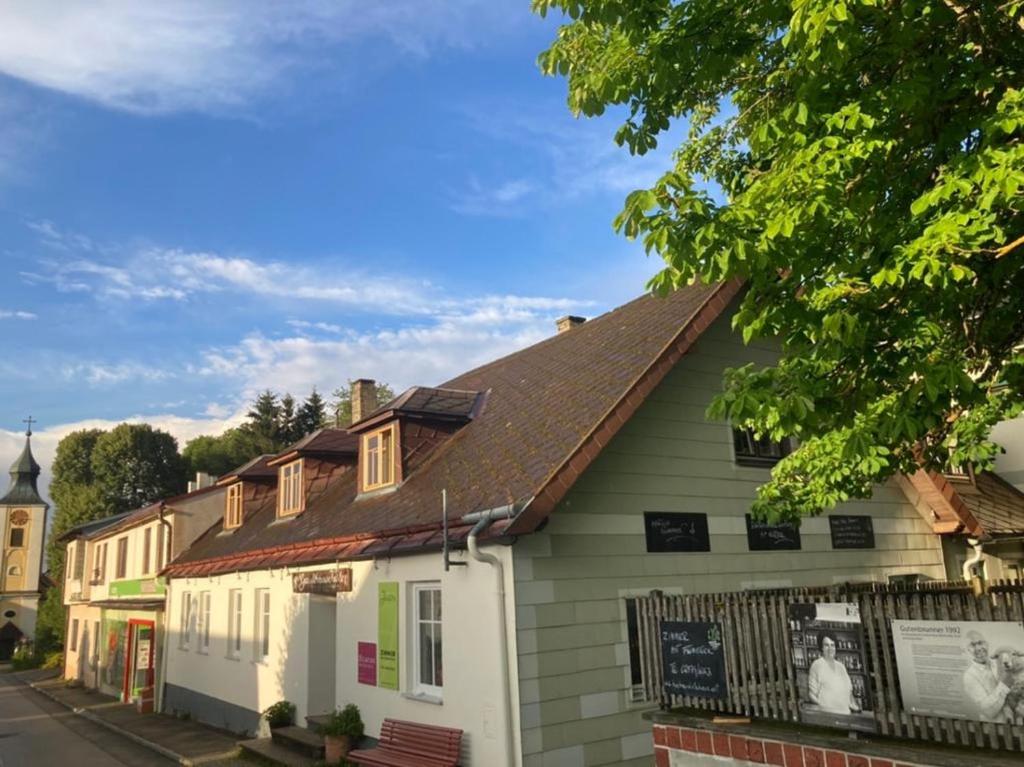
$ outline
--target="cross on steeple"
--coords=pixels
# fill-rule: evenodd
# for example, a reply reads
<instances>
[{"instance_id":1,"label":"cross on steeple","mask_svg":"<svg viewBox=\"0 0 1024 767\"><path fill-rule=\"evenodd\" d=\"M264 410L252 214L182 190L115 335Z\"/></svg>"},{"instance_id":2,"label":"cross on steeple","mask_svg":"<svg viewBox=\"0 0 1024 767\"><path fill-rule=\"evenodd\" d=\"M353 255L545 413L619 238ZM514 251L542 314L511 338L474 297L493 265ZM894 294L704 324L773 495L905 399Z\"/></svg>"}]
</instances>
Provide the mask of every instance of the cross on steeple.
<instances>
[{"instance_id":1,"label":"cross on steeple","mask_svg":"<svg viewBox=\"0 0 1024 767\"><path fill-rule=\"evenodd\" d=\"M26 435L30 437L32 434L32 424L37 422L30 414L29 418L23 419L23 422L27 424L27 428Z\"/></svg>"}]
</instances>

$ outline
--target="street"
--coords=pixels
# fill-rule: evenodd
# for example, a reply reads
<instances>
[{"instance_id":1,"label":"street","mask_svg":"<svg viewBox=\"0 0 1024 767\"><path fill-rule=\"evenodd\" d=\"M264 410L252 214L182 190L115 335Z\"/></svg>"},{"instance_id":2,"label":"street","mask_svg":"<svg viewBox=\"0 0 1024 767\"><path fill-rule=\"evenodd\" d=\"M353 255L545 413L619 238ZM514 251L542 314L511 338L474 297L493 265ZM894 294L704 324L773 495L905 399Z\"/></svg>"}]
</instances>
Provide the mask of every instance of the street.
<instances>
[{"instance_id":1,"label":"street","mask_svg":"<svg viewBox=\"0 0 1024 767\"><path fill-rule=\"evenodd\" d=\"M27 686L20 683L9 673L0 673L0 767L56 767L67 764L76 767L158 766L175 764L169 760L73 713Z\"/></svg>"}]
</instances>

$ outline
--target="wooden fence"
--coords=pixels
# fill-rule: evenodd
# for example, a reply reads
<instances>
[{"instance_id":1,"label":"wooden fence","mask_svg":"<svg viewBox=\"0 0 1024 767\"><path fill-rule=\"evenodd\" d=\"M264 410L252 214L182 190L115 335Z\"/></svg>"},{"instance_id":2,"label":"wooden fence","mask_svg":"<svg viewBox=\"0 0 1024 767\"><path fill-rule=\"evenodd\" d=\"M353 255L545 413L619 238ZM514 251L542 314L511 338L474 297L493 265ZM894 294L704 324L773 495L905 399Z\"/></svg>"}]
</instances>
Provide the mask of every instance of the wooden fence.
<instances>
[{"instance_id":1,"label":"wooden fence","mask_svg":"<svg viewBox=\"0 0 1024 767\"><path fill-rule=\"evenodd\" d=\"M908 585L852 584L832 587L693 595L664 595L657 592L635 599L641 668L647 697L665 708L680 706L792 722L799 721L799 692L791 647L789 605L794 603L857 602L865 639L866 673L878 731L885 735L985 748L1024 751L1024 727L911 714L903 709L891 629L891 619L973 621L1024 621L1024 581L992 583L986 593L977 597L965 583L924 583ZM663 686L659 624L663 621L719 622L722 627L728 688L728 699L720 700L667 694Z\"/></svg>"}]
</instances>

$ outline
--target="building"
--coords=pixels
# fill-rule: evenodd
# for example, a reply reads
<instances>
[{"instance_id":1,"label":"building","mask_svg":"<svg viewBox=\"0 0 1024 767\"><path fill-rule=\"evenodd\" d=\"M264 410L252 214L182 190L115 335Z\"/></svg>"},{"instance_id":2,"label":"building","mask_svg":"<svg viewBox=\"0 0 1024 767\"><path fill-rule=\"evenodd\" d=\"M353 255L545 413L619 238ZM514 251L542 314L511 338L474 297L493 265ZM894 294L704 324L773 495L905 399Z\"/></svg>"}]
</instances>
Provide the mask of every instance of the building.
<instances>
[{"instance_id":1,"label":"building","mask_svg":"<svg viewBox=\"0 0 1024 767\"><path fill-rule=\"evenodd\" d=\"M48 505L40 496L37 486L40 469L31 452L31 428L28 429L24 449L10 469L11 482L8 491L0 500L0 519L3 527L2 564L0 573L0 660L9 659L18 641L34 637L41 591L41 572Z\"/></svg>"},{"instance_id":2,"label":"building","mask_svg":"<svg viewBox=\"0 0 1024 767\"><path fill-rule=\"evenodd\" d=\"M286 698L306 717L355 701L372 736L386 716L465 729L466 765L649 765L652 749L650 730L643 721L642 672L633 659L629 597L655 590L692 593L905 578L943 578L943 547L927 516L895 481L877 489L872 500L850 503L798 527L762 525L747 516L756 489L789 445L762 441L704 417L725 367L774 361L776 352L769 344L744 345L729 329L738 285L688 287L664 299L646 296L588 322L565 317L556 336L434 387L413 387L377 411L367 412L369 381L356 382L352 398L356 422L347 431L327 430L221 480L227 491L222 519L168 566L166 708L237 730L257 730L264 707Z\"/></svg>"},{"instance_id":3,"label":"building","mask_svg":"<svg viewBox=\"0 0 1024 767\"><path fill-rule=\"evenodd\" d=\"M60 540L67 542L64 599L67 609L64 676L136 704L143 710L153 710L162 679L165 591L165 582L158 574L172 558L183 551L223 513L223 491L211 484L211 477L195 491L158 502L141 509L83 524L66 532Z\"/></svg>"}]
</instances>

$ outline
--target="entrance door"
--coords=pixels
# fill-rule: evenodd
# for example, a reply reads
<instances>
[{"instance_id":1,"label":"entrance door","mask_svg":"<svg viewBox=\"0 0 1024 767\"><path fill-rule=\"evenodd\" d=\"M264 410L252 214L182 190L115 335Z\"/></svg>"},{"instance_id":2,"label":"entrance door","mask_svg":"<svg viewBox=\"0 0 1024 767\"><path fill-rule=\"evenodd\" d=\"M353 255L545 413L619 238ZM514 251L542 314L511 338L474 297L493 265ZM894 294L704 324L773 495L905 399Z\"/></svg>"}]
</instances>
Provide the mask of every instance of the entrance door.
<instances>
[{"instance_id":1,"label":"entrance door","mask_svg":"<svg viewBox=\"0 0 1024 767\"><path fill-rule=\"evenodd\" d=\"M0 630L0 660L10 660L19 640L24 636L21 630L8 620Z\"/></svg>"},{"instance_id":2,"label":"entrance door","mask_svg":"<svg viewBox=\"0 0 1024 767\"><path fill-rule=\"evenodd\" d=\"M129 623L129 644L123 695L126 702L151 697L154 680L155 632L154 622L131 619Z\"/></svg>"},{"instance_id":3,"label":"entrance door","mask_svg":"<svg viewBox=\"0 0 1024 767\"><path fill-rule=\"evenodd\" d=\"M337 602L336 598L310 595L308 604L309 614L308 670L308 692L307 715L318 715L328 713L335 709L335 672L336 618Z\"/></svg>"}]
</instances>

